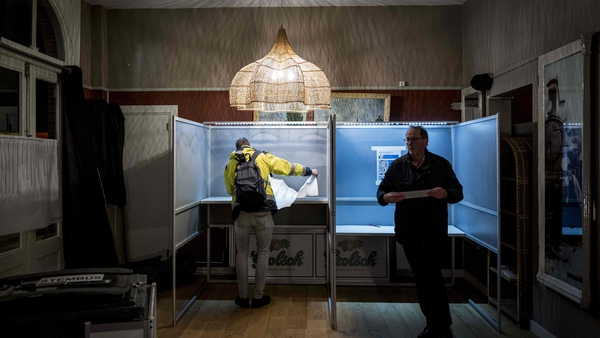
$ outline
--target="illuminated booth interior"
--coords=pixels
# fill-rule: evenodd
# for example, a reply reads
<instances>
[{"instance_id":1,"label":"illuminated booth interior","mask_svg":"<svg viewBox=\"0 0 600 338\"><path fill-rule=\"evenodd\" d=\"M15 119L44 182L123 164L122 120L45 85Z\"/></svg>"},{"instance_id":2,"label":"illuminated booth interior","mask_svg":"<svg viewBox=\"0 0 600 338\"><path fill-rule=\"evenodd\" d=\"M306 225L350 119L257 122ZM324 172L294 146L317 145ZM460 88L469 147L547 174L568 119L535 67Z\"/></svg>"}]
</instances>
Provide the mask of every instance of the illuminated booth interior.
<instances>
[{"instance_id":1,"label":"illuminated booth interior","mask_svg":"<svg viewBox=\"0 0 600 338\"><path fill-rule=\"evenodd\" d=\"M166 165L164 169L172 174L172 205L171 240L156 239L145 255L150 255L159 250L174 252L204 231L207 237L207 279L209 283L222 282L211 275L211 259L212 232L219 231L225 235L229 250L225 269L234 270L235 257L230 198L224 187L223 172L238 139L245 136L254 148L318 170L318 195L299 198L289 207L283 208L274 216L275 225L269 262L268 283L295 284L328 284L330 293L330 312L335 325L335 285L393 285L395 272L402 261L402 253L393 239L393 204L381 208L376 199L378 182L393 159L407 152L403 139L411 123L335 123L335 114L326 122L209 122L203 124L182 119L170 114L174 125L171 136L172 148L168 156L148 156L156 158L170 158L172 166ZM421 123L429 132L429 151L445 157L452 165L464 188L464 200L449 207L449 230L451 237L466 237L497 254L499 263L498 200L498 152L499 146L498 115L462 123ZM297 192L306 181L306 177L282 177L275 175ZM153 242L151 234L144 234L139 241ZM254 274L251 261L249 274L251 281ZM178 318L179 306L174 312L174 318Z\"/></svg>"}]
</instances>

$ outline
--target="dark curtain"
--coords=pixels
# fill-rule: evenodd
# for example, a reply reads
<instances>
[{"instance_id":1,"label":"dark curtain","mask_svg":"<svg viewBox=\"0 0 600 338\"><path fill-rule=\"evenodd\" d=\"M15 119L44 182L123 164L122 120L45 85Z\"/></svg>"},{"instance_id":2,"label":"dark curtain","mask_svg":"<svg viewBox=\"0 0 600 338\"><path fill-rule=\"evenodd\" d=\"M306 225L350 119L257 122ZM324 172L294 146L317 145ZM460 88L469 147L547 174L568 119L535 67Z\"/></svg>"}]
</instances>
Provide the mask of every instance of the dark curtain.
<instances>
[{"instance_id":1,"label":"dark curtain","mask_svg":"<svg viewBox=\"0 0 600 338\"><path fill-rule=\"evenodd\" d=\"M0 36L2 36L4 23L4 17L5 13L6 3L7 0L0 0Z\"/></svg>"},{"instance_id":2,"label":"dark curtain","mask_svg":"<svg viewBox=\"0 0 600 338\"><path fill-rule=\"evenodd\" d=\"M124 137L124 117L118 105L110 104L103 100L85 100L82 83L82 72L79 67L71 66L69 72L65 71L62 76L64 109L62 134L63 204L64 259L66 268L115 267L119 266L105 203L121 206L125 205L125 187L123 177L122 161Z\"/></svg>"}]
</instances>

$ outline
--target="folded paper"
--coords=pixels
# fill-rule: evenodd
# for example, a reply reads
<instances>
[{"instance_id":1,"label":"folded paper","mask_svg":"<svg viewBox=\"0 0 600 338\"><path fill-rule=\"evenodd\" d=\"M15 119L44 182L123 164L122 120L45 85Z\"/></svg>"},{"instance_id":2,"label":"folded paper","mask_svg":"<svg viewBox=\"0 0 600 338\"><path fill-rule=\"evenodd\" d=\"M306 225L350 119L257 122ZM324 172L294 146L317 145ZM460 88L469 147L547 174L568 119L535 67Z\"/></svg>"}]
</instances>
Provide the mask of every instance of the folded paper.
<instances>
[{"instance_id":1,"label":"folded paper","mask_svg":"<svg viewBox=\"0 0 600 338\"><path fill-rule=\"evenodd\" d=\"M430 196L428 194L429 190L418 190L416 191L407 191L403 192L405 196L405 199L419 198L424 197L426 197Z\"/></svg>"},{"instance_id":2,"label":"folded paper","mask_svg":"<svg viewBox=\"0 0 600 338\"><path fill-rule=\"evenodd\" d=\"M318 196L318 182L314 176L310 176L301 188L297 191L287 185L284 180L271 177L270 182L278 209L280 209L291 206L292 203L298 198L302 198L308 196Z\"/></svg>"}]
</instances>

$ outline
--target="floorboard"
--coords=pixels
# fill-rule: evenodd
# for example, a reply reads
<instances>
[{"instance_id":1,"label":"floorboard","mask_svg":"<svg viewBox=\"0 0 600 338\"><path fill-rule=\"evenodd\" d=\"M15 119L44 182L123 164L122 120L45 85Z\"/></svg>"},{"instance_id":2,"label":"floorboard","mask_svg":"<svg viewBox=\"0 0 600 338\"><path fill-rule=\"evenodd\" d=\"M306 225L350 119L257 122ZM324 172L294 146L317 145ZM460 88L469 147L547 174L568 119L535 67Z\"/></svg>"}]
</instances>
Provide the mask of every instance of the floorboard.
<instances>
[{"instance_id":1,"label":"floorboard","mask_svg":"<svg viewBox=\"0 0 600 338\"><path fill-rule=\"evenodd\" d=\"M243 309L235 305L234 300L237 293L237 286L234 282L223 284L209 284L186 313L175 326L168 325L172 311L172 294L168 292L159 293L157 315L166 317L157 321L164 324L157 329L157 338L188 338L207 337L214 338L235 337L254 338L309 337L347 338L416 337L425 326L425 321L420 311L414 287L403 287L339 286L336 290L338 299L336 312L337 328L333 329L331 324L326 285L267 285L264 292L272 298L271 304L258 309ZM509 337L520 338L532 338L536 336L529 331L520 329L508 318L502 315L502 332L497 332L467 301L472 298L482 301L486 298L470 290L463 290L464 285L457 283L454 288L448 288L453 324L452 328L454 337L463 338ZM494 307L484 302L479 306L494 319L496 313ZM254 291L251 286L250 291L251 298Z\"/></svg>"}]
</instances>

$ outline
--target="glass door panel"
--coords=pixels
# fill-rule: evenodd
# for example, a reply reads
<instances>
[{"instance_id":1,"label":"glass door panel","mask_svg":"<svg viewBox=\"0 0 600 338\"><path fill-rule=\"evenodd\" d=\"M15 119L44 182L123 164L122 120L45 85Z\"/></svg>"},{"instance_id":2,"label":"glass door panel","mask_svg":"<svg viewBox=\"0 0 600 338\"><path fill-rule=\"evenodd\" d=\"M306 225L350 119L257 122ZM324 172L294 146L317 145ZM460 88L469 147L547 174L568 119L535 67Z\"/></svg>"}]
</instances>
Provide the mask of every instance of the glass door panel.
<instances>
[{"instance_id":1,"label":"glass door panel","mask_svg":"<svg viewBox=\"0 0 600 338\"><path fill-rule=\"evenodd\" d=\"M32 5L31 0L7 0L5 3L4 10L0 13L3 17L0 23L4 22L0 28L3 37L24 46L28 47L32 45Z\"/></svg>"},{"instance_id":2,"label":"glass door panel","mask_svg":"<svg viewBox=\"0 0 600 338\"><path fill-rule=\"evenodd\" d=\"M35 111L36 119L36 138L42 138L57 139L57 117L56 85L47 81L36 79L36 113Z\"/></svg>"},{"instance_id":3,"label":"glass door panel","mask_svg":"<svg viewBox=\"0 0 600 338\"><path fill-rule=\"evenodd\" d=\"M10 69L0 67L0 135L20 135L21 130L20 117L20 87L20 73Z\"/></svg>"}]
</instances>

